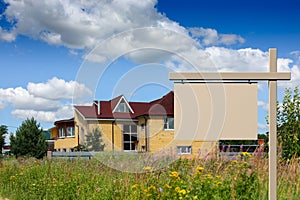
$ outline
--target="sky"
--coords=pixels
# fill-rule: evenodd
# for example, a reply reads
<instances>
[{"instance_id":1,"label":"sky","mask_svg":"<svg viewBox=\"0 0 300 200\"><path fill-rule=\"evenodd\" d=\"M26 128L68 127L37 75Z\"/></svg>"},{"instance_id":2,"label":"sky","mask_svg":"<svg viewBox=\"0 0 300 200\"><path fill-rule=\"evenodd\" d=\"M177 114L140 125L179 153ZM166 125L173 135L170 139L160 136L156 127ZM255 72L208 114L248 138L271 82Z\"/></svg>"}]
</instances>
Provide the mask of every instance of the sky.
<instances>
[{"instance_id":1,"label":"sky","mask_svg":"<svg viewBox=\"0 0 300 200\"><path fill-rule=\"evenodd\" d=\"M163 0L145 0L141 1L127 0L91 0L87 1L77 0L39 0L0 0L0 67L1 71L0 86L0 123L8 126L10 132L14 132L27 117L34 117L44 129L52 127L55 120L73 117L72 104L89 105L94 99L108 100L123 93L129 101L150 101L161 97L173 88L173 82L168 80L168 72L195 71L222 71L251 72L268 70L268 48L278 48L278 71L291 71L292 80L278 83L278 100L281 101L285 88L300 85L300 3L296 0L284 0L280 1L260 0L227 1L219 0L204 1L194 0L177 1ZM265 117L268 111L267 83L263 82L259 84L258 97L258 133L265 133L267 129Z\"/></svg>"}]
</instances>

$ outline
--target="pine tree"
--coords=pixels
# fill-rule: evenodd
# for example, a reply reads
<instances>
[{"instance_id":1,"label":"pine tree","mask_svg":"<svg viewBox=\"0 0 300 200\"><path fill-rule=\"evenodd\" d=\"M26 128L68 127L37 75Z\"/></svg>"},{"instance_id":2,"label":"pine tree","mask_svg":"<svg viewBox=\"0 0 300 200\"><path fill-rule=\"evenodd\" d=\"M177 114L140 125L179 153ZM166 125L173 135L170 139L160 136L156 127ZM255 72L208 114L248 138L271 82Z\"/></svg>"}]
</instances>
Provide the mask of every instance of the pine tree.
<instances>
[{"instance_id":1,"label":"pine tree","mask_svg":"<svg viewBox=\"0 0 300 200\"><path fill-rule=\"evenodd\" d=\"M13 135L10 137L11 151L16 157L22 156L26 156L38 158L39 159L44 157L47 150L47 146L46 139L44 134L42 134L42 130L37 122L34 118L30 118L32 119L26 119L17 130L15 136Z\"/></svg>"}]
</instances>

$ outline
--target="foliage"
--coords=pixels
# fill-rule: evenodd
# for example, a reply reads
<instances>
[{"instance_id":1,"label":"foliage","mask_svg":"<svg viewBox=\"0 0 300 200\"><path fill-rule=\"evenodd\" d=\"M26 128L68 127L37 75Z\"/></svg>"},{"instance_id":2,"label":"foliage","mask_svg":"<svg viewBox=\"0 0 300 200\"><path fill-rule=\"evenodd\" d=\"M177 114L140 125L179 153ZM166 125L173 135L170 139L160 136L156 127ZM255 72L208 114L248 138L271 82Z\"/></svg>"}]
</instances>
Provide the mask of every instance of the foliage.
<instances>
[{"instance_id":1,"label":"foliage","mask_svg":"<svg viewBox=\"0 0 300 200\"><path fill-rule=\"evenodd\" d=\"M1 125L0 128L0 150L2 150L3 145L4 147L5 141L5 136L8 132L7 126L3 125Z\"/></svg>"},{"instance_id":2,"label":"foliage","mask_svg":"<svg viewBox=\"0 0 300 200\"><path fill-rule=\"evenodd\" d=\"M88 151L86 147L83 145L79 144L79 145L74 147L74 150L77 151Z\"/></svg>"},{"instance_id":3,"label":"foliage","mask_svg":"<svg viewBox=\"0 0 300 200\"><path fill-rule=\"evenodd\" d=\"M84 160L68 160L64 159L60 160L37 160L33 158L28 159L8 160L3 161L3 165L0 169L0 196L9 198L10 200L19 199L118 199L126 200L161 199L201 199L205 200L209 199L220 200L234 199L238 200L251 199L268 199L268 159L261 157L249 156L246 158L235 158L234 160L202 159L178 159L164 169L155 169L149 166L143 168L146 170L142 173L128 173L115 170L104 165L102 161L98 159ZM283 163L278 163L278 191L277 195L278 199L300 199L300 164L298 160L294 159L289 164ZM133 164L128 162L128 166Z\"/></svg>"},{"instance_id":4,"label":"foliage","mask_svg":"<svg viewBox=\"0 0 300 200\"><path fill-rule=\"evenodd\" d=\"M10 137L11 151L16 157L22 156L26 156L38 158L42 158L45 154L47 150L47 145L45 137L40 126L34 118L30 118L32 119L26 119L17 130L15 136L13 135Z\"/></svg>"},{"instance_id":5,"label":"foliage","mask_svg":"<svg viewBox=\"0 0 300 200\"><path fill-rule=\"evenodd\" d=\"M282 157L285 159L290 159L294 156L299 156L300 154L300 100L300 96L298 86L293 91L290 89L286 89L282 104L282 105L278 104L277 109L277 119L278 123L277 132L278 136L279 144L282 148Z\"/></svg>"},{"instance_id":6,"label":"foliage","mask_svg":"<svg viewBox=\"0 0 300 200\"><path fill-rule=\"evenodd\" d=\"M101 131L97 128L94 128L92 132L88 132L88 134L86 136L86 146L88 150L93 151L103 151L105 146L105 144L103 142L102 135Z\"/></svg>"}]
</instances>

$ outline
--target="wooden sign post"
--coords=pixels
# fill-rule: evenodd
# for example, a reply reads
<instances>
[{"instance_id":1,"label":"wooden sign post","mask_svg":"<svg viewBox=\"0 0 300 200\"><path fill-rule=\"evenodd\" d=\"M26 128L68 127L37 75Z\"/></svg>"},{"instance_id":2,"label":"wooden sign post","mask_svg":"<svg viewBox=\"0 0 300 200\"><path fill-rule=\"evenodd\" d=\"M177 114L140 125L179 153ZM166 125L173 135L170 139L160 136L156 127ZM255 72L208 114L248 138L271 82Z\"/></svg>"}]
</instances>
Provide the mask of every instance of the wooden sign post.
<instances>
[{"instance_id":1,"label":"wooden sign post","mask_svg":"<svg viewBox=\"0 0 300 200\"><path fill-rule=\"evenodd\" d=\"M212 81L216 81L219 83L225 83L229 81L250 81L268 81L269 93L269 199L273 200L277 199L277 80L291 80L291 72L277 72L277 49L272 47L269 51L269 72L224 72L185 72L179 73L175 72L171 72L168 79L175 81L179 81L182 83L191 83L195 84L200 83L212 84ZM175 132L176 134L176 123L185 123L189 122L182 120L176 120L176 116L177 117L181 118L181 116L177 116L175 111ZM237 124L227 124L222 128L229 126L228 130L233 130ZM240 139L244 139L237 136L229 136L233 138L226 138L229 139L237 140ZM187 90L191 88L191 84L186 84L186 88ZM224 120L225 123L229 123L233 120ZM181 112L185 110L184 106L180 108ZM174 95L176 99L176 90L174 90ZM180 130L177 134L180 139ZM192 110L189 106L186 110ZM214 117L212 117L212 123L214 123ZM218 130L221 134L223 130ZM200 92L194 89L193 88L193 91ZM182 127L188 127L191 125L185 126ZM227 111L225 108L223 112ZM194 96L189 98L195 98ZM217 102L216 100L211 102ZM190 104L184 104L190 106ZM231 106L229 109L233 109ZM185 90L183 88L181 91ZM236 113L232 112L228 111L231 113ZM177 124L177 128L179 125ZM225 92L226 95L226 89Z\"/></svg>"}]
</instances>

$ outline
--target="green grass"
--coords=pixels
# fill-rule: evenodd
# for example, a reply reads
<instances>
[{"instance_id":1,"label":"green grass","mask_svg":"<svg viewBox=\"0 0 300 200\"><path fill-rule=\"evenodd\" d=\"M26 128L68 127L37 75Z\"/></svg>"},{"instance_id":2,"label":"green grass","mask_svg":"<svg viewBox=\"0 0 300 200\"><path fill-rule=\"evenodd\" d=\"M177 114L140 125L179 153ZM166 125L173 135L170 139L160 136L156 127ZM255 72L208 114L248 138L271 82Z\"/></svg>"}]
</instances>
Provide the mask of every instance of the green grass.
<instances>
[{"instance_id":1,"label":"green grass","mask_svg":"<svg viewBox=\"0 0 300 200\"><path fill-rule=\"evenodd\" d=\"M257 200L262 199L268 199L268 160L260 157L250 157L246 156L237 160L197 159L192 160L186 159L179 159L164 168L154 169L153 166L146 166L142 172L138 173L134 173L122 172L105 165L97 159L85 160L54 160L18 159L2 160L0 164L0 196L9 198L10 200L17 199L85 199L128 199L132 200L147 199L218 199L222 200L231 199L253 199ZM300 199L300 165L298 160L295 159L288 164L278 162L278 199ZM129 162L128 165L133 164Z\"/></svg>"}]
</instances>

